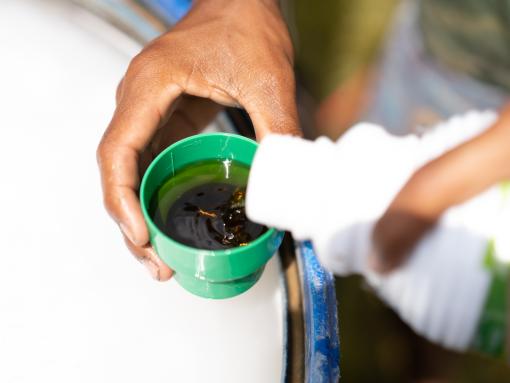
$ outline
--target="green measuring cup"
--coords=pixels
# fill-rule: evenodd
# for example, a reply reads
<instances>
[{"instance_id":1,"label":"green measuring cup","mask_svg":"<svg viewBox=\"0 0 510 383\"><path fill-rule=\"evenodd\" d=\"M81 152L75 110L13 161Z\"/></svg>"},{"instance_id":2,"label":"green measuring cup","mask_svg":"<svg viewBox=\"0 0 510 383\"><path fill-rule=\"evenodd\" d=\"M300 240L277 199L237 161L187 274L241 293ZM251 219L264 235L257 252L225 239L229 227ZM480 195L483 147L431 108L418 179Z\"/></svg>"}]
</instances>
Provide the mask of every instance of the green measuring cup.
<instances>
[{"instance_id":1,"label":"green measuring cup","mask_svg":"<svg viewBox=\"0 0 510 383\"><path fill-rule=\"evenodd\" d=\"M140 190L140 200L143 214L149 230L151 243L160 258L175 271L174 277L180 285L193 294L204 297L218 299L233 297L244 292L254 285L260 277L265 265L281 244L283 232L270 228L263 234L245 246L222 250L207 250L190 247L176 241L164 234L154 223L149 213L150 202L160 185L170 177L178 176L179 170L192 164L209 160L233 160L250 167L257 147L257 142L239 135L224 133L211 133L192 136L175 143L163 151L150 165L143 177Z\"/></svg>"}]
</instances>

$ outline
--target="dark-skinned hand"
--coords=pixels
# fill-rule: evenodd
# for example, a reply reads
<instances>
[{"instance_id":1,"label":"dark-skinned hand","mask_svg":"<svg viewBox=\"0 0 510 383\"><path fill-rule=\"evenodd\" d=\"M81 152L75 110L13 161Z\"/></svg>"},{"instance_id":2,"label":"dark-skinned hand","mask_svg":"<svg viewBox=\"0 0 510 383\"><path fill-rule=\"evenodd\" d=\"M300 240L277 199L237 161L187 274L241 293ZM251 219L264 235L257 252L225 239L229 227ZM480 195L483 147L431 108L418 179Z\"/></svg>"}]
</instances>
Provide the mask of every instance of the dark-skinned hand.
<instances>
[{"instance_id":1,"label":"dark-skinned hand","mask_svg":"<svg viewBox=\"0 0 510 383\"><path fill-rule=\"evenodd\" d=\"M97 155L102 181L105 207L121 230L128 248L145 265L157 280L168 280L173 273L157 256L150 245L148 231L141 211L138 194L140 180L147 165L162 149L179 139L199 132L216 114L220 105L244 107L253 122L258 140L268 133L300 134L295 101L295 83L293 69L293 49L289 35L276 0L199 0L194 2L191 11L168 32L151 42L131 62L117 90L117 108L98 148Z\"/></svg>"}]
</instances>

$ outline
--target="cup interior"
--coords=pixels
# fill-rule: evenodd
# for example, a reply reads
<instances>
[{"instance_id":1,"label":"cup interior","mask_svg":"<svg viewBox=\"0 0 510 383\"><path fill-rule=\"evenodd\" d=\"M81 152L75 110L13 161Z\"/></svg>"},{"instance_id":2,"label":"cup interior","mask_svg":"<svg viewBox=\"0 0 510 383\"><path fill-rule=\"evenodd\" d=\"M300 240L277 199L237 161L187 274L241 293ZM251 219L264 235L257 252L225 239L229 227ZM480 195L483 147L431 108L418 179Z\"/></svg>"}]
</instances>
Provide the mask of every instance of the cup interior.
<instances>
[{"instance_id":1,"label":"cup interior","mask_svg":"<svg viewBox=\"0 0 510 383\"><path fill-rule=\"evenodd\" d=\"M144 176L141 184L140 197L143 212L150 226L164 235L150 217L149 208L151 200L161 184L169 178L178 176L179 170L195 163L211 160L232 160L250 167L257 148L257 142L239 135L226 133L211 133L192 136L177 142L166 149L151 163ZM242 249L249 247L255 242L262 241L274 234L275 229L269 229ZM230 253L242 250L240 247L226 250L208 250L218 256L226 252ZM189 247L179 242L167 236L168 240L180 246ZM198 176L197 185L201 183Z\"/></svg>"}]
</instances>

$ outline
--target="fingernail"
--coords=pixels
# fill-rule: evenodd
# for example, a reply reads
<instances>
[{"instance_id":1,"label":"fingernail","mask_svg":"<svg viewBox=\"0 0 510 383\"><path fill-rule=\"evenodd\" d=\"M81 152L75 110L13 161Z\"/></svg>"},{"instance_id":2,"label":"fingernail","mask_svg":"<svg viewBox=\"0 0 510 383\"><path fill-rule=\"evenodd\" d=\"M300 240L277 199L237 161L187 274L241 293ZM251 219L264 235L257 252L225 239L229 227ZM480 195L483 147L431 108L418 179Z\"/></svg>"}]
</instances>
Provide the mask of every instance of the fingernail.
<instances>
[{"instance_id":1,"label":"fingernail","mask_svg":"<svg viewBox=\"0 0 510 383\"><path fill-rule=\"evenodd\" d=\"M132 233L128 227L122 223L120 223L119 226L124 235L128 238L130 242L135 243L134 237Z\"/></svg>"},{"instance_id":2,"label":"fingernail","mask_svg":"<svg viewBox=\"0 0 510 383\"><path fill-rule=\"evenodd\" d=\"M146 258L142 261L143 263L149 271L154 280L160 281L160 274L159 267L151 260L147 258Z\"/></svg>"}]
</instances>

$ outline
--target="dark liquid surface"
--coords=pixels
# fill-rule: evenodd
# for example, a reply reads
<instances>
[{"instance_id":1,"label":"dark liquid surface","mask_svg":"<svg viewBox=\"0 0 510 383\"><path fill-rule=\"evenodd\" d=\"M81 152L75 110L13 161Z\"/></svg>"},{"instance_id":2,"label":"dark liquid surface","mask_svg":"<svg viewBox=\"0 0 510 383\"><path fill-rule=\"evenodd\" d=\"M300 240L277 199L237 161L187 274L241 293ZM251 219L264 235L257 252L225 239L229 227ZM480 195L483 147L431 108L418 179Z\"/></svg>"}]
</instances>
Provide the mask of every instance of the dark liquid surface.
<instances>
[{"instance_id":1,"label":"dark liquid surface","mask_svg":"<svg viewBox=\"0 0 510 383\"><path fill-rule=\"evenodd\" d=\"M153 220L160 230L171 238L185 245L200 249L217 250L227 249L246 245L264 233L268 228L252 222L246 217L244 204L245 198L245 187L249 170L244 166L230 162L227 169L224 162L215 161L203 164L203 169L208 169L208 173L203 180L211 181L196 185L198 177L186 177L186 169L183 170L184 177L173 177L168 180L159 188L151 202L151 212ZM175 181L175 185L169 184Z\"/></svg>"}]
</instances>

